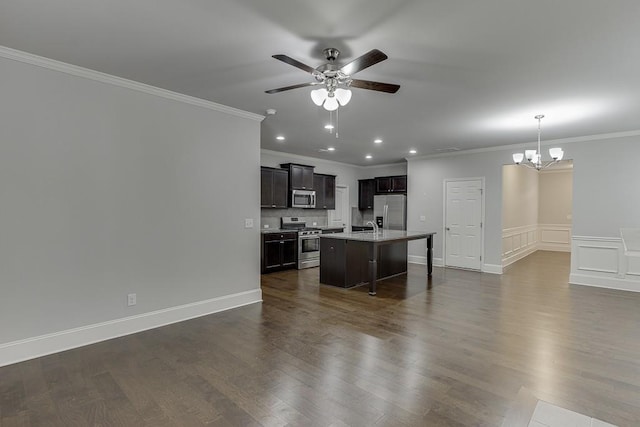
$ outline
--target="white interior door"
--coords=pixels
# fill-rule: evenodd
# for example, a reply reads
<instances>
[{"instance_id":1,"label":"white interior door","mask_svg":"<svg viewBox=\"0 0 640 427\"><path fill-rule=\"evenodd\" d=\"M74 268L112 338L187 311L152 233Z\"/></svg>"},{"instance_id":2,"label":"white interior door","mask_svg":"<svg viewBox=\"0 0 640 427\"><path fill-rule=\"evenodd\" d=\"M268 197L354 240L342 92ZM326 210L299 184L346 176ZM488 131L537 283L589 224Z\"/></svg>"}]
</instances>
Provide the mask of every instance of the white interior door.
<instances>
[{"instance_id":1,"label":"white interior door","mask_svg":"<svg viewBox=\"0 0 640 427\"><path fill-rule=\"evenodd\" d=\"M472 180L447 181L445 185L446 189L445 218L445 266L474 269L480 270L482 265L481 255L482 251L482 180L476 179Z\"/></svg>"},{"instance_id":2,"label":"white interior door","mask_svg":"<svg viewBox=\"0 0 640 427\"><path fill-rule=\"evenodd\" d=\"M335 193L335 210L328 210L328 226L344 227L346 232L351 231L350 222L351 215L349 201L349 192L348 187L340 186L336 186Z\"/></svg>"}]
</instances>

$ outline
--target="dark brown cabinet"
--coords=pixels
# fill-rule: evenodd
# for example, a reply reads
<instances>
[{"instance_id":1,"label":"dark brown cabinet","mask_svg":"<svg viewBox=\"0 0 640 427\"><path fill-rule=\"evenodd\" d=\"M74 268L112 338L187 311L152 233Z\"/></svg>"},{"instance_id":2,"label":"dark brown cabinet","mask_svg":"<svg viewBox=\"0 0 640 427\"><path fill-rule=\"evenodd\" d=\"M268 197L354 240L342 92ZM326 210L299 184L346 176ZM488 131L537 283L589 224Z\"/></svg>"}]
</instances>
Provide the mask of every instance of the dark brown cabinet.
<instances>
[{"instance_id":1,"label":"dark brown cabinet","mask_svg":"<svg viewBox=\"0 0 640 427\"><path fill-rule=\"evenodd\" d=\"M375 190L376 194L401 193L406 193L407 189L407 175L402 175L400 176L376 177L375 182L376 189Z\"/></svg>"},{"instance_id":2,"label":"dark brown cabinet","mask_svg":"<svg viewBox=\"0 0 640 427\"><path fill-rule=\"evenodd\" d=\"M261 167L261 207L266 208L287 208L288 186L288 173L285 169L280 169Z\"/></svg>"},{"instance_id":3,"label":"dark brown cabinet","mask_svg":"<svg viewBox=\"0 0 640 427\"><path fill-rule=\"evenodd\" d=\"M261 262L262 260L261 273L267 273L287 269L296 268L297 266L298 237L296 232L280 232L276 233L265 233L261 235L262 239L261 246Z\"/></svg>"},{"instance_id":4,"label":"dark brown cabinet","mask_svg":"<svg viewBox=\"0 0 640 427\"><path fill-rule=\"evenodd\" d=\"M372 256L373 247L370 242L364 242L327 237L322 237L320 244L320 254L321 258L320 269L320 283L348 288L369 282L371 273L369 261ZM407 272L408 247L406 240L377 247L378 252L377 261L377 277L380 279Z\"/></svg>"},{"instance_id":5,"label":"dark brown cabinet","mask_svg":"<svg viewBox=\"0 0 640 427\"><path fill-rule=\"evenodd\" d=\"M289 189L312 190L313 188L314 167L312 166L289 163L279 165L289 171Z\"/></svg>"},{"instance_id":6,"label":"dark brown cabinet","mask_svg":"<svg viewBox=\"0 0 640 427\"><path fill-rule=\"evenodd\" d=\"M375 192L375 187L376 183L374 179L367 179L365 180L359 180L359 191L358 206L360 210L373 209L374 196Z\"/></svg>"},{"instance_id":7,"label":"dark brown cabinet","mask_svg":"<svg viewBox=\"0 0 640 427\"><path fill-rule=\"evenodd\" d=\"M313 174L313 182L314 184L313 188L316 193L316 209L335 209L335 175L317 174Z\"/></svg>"}]
</instances>

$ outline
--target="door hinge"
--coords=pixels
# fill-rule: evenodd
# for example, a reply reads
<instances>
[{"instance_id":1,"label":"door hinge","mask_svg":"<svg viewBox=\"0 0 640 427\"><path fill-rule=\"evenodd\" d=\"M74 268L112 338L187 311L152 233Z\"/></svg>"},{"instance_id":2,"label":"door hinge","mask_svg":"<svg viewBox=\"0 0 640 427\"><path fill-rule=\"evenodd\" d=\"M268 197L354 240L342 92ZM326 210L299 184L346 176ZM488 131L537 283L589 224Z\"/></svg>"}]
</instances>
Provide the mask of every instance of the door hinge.
<instances>
[{"instance_id":1,"label":"door hinge","mask_svg":"<svg viewBox=\"0 0 640 427\"><path fill-rule=\"evenodd\" d=\"M480 261L482 261L482 256L480 256Z\"/></svg>"},{"instance_id":2,"label":"door hinge","mask_svg":"<svg viewBox=\"0 0 640 427\"><path fill-rule=\"evenodd\" d=\"M480 228L484 227L483 226L483 222L480 222Z\"/></svg>"}]
</instances>

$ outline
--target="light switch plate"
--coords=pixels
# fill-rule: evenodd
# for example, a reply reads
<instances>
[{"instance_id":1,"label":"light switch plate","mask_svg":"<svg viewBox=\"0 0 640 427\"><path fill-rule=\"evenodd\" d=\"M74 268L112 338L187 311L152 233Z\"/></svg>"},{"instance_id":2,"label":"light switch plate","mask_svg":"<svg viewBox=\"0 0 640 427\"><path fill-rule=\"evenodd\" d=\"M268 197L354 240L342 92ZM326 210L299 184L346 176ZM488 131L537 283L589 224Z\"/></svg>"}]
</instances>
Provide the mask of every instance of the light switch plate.
<instances>
[{"instance_id":1,"label":"light switch plate","mask_svg":"<svg viewBox=\"0 0 640 427\"><path fill-rule=\"evenodd\" d=\"M420 221L422 222L426 221L426 216L422 215L420 217Z\"/></svg>"},{"instance_id":2,"label":"light switch plate","mask_svg":"<svg viewBox=\"0 0 640 427\"><path fill-rule=\"evenodd\" d=\"M252 228L253 228L253 219L251 218L246 218L245 221L245 228L249 229Z\"/></svg>"}]
</instances>

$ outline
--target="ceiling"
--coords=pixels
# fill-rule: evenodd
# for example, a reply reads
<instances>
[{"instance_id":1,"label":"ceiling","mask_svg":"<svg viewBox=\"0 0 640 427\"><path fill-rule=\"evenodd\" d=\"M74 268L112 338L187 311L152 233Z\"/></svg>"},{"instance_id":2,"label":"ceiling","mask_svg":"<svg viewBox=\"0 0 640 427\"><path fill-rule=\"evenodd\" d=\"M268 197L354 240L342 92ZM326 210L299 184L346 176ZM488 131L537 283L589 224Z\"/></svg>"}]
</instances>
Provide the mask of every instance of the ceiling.
<instances>
[{"instance_id":1,"label":"ceiling","mask_svg":"<svg viewBox=\"0 0 640 427\"><path fill-rule=\"evenodd\" d=\"M640 25L640 2L636 0L481 0L338 0L311 1L253 0L55 0L5 0L0 3L0 45L111 74L264 115L269 108L278 112L262 121L261 148L361 165L385 164L403 161L414 148L418 157L455 149L464 150L532 142L537 138L536 114L546 114L542 122L542 140L640 130ZM347 62L377 47L390 58L356 74L356 78L402 85L396 95L354 88L351 103L339 109L338 138L324 129L330 114L310 101L310 87L269 95L264 90L311 81L311 75L270 57L282 53L314 67L324 64L323 48L340 48L342 62ZM276 135L285 135L285 141L276 141ZM373 144L375 138L383 138L383 144ZM323 151L330 146L337 148L334 152Z\"/></svg>"}]
</instances>

